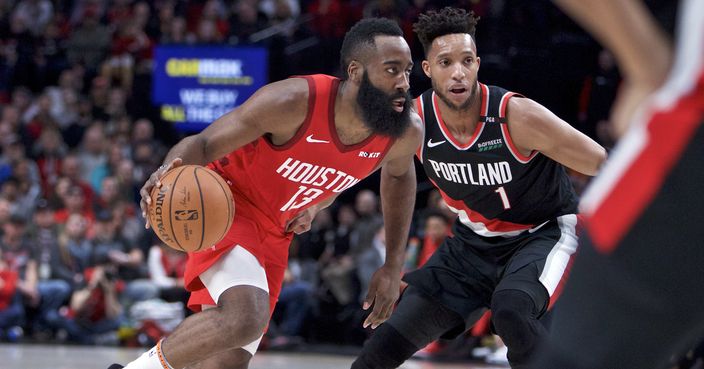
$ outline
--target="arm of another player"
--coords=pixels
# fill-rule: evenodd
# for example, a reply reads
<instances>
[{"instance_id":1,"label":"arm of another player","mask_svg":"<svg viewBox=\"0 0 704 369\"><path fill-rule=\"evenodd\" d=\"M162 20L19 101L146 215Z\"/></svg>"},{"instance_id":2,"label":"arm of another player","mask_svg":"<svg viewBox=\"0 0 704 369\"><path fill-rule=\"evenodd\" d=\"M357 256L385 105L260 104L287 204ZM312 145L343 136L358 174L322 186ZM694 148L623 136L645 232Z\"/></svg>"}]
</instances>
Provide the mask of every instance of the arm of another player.
<instances>
[{"instance_id":1,"label":"arm of another player","mask_svg":"<svg viewBox=\"0 0 704 369\"><path fill-rule=\"evenodd\" d=\"M607 154L603 147L587 136L577 130L543 106L528 98L511 98L509 102L507 113L508 126L512 141L521 154L528 156L533 151L538 151L556 161L576 171L591 176L596 175L601 165L605 161Z\"/></svg>"},{"instance_id":2,"label":"arm of another player","mask_svg":"<svg viewBox=\"0 0 704 369\"><path fill-rule=\"evenodd\" d=\"M366 328L370 325L374 329L389 318L400 292L400 280L404 259L406 245L416 197L416 177L413 157L422 140L422 131L420 119L416 114L412 113L412 124L401 139L396 141L388 154L381 171L381 182L380 189L386 239L386 257L384 265L373 274L369 285L369 289L363 304L365 311L373 304L373 310L362 325Z\"/></svg>"},{"instance_id":3,"label":"arm of another player","mask_svg":"<svg viewBox=\"0 0 704 369\"><path fill-rule=\"evenodd\" d=\"M146 213L151 200L149 195L153 186L160 186L159 179L171 168L184 164L204 165L218 159L266 134L270 135L274 143L284 142L292 137L303 122L307 114L308 88L306 80L299 78L292 78L264 86L240 106L227 113L215 121L200 133L184 138L169 151L162 166L152 174L140 191L141 198L140 205L143 215L147 220Z\"/></svg>"},{"instance_id":4,"label":"arm of another player","mask_svg":"<svg viewBox=\"0 0 704 369\"><path fill-rule=\"evenodd\" d=\"M554 0L554 2L592 34L599 41L614 54L624 78L624 82L613 108L611 120L615 132L620 136L628 127L632 114L644 99L663 83L671 67L673 55L671 43L641 0Z\"/></svg>"}]
</instances>

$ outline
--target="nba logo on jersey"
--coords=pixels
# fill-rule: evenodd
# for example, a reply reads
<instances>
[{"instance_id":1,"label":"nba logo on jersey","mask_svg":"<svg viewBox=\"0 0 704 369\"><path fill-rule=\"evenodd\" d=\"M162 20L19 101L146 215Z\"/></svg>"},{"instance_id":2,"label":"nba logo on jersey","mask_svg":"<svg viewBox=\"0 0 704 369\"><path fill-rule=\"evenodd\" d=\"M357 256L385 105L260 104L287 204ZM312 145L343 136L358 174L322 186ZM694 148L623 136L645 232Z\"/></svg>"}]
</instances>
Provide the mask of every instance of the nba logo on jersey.
<instances>
[{"instance_id":1,"label":"nba logo on jersey","mask_svg":"<svg viewBox=\"0 0 704 369\"><path fill-rule=\"evenodd\" d=\"M367 158L376 158L380 157L381 152L370 152L360 151L358 156L360 157Z\"/></svg>"}]
</instances>

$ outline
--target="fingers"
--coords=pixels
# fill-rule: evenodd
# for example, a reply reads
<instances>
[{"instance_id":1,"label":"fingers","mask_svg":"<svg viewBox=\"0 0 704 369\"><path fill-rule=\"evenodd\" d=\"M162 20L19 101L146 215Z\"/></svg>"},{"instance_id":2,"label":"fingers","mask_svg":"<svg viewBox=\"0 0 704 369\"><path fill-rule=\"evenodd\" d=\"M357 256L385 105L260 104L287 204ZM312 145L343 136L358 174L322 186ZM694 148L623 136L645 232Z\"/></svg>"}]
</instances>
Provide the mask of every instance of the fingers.
<instances>
[{"instance_id":1,"label":"fingers","mask_svg":"<svg viewBox=\"0 0 704 369\"><path fill-rule=\"evenodd\" d=\"M364 325L365 328L371 325L371 329L375 329L380 325L389 318L392 312L392 304L389 300L384 298L381 296L376 296L374 300L373 310L371 314L366 318Z\"/></svg>"},{"instance_id":2,"label":"fingers","mask_svg":"<svg viewBox=\"0 0 704 369\"><path fill-rule=\"evenodd\" d=\"M160 180L163 175L171 169L182 164L182 158L176 158L169 163L169 164L160 166L154 173L152 173L144 185L140 190L140 194L141 198L140 203L140 207L142 211L142 215L145 220L145 227L146 229L150 228L148 213L152 202L151 197L151 192L154 187L160 188L161 184Z\"/></svg>"},{"instance_id":3,"label":"fingers","mask_svg":"<svg viewBox=\"0 0 704 369\"><path fill-rule=\"evenodd\" d=\"M149 192L147 189L147 185L145 184L140 191L140 197L141 195L140 203L140 207L142 212L142 216L145 221L145 228L147 229L150 227L148 213L148 208L151 203L151 197Z\"/></svg>"},{"instance_id":4,"label":"fingers","mask_svg":"<svg viewBox=\"0 0 704 369\"><path fill-rule=\"evenodd\" d=\"M294 219L289 220L285 228L287 232L293 232L297 234L301 234L306 232L310 230L311 226L311 218L307 216L306 212L298 214Z\"/></svg>"}]
</instances>

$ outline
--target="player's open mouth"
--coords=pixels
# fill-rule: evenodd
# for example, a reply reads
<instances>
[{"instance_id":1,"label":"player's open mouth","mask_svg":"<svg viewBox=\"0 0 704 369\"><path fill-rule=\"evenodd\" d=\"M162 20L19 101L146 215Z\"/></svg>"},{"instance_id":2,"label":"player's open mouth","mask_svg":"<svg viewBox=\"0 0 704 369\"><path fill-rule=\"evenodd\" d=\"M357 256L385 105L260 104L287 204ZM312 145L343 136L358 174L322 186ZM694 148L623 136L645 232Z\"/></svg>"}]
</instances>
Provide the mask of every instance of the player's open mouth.
<instances>
[{"instance_id":1,"label":"player's open mouth","mask_svg":"<svg viewBox=\"0 0 704 369\"><path fill-rule=\"evenodd\" d=\"M393 109L397 111L398 112L403 112L405 104L406 99L404 98L398 98L400 99L395 99L392 101Z\"/></svg>"},{"instance_id":2,"label":"player's open mouth","mask_svg":"<svg viewBox=\"0 0 704 369\"><path fill-rule=\"evenodd\" d=\"M456 94L458 95L463 94L468 91L468 89L463 87L453 87L455 88L451 88L450 91L452 94Z\"/></svg>"}]
</instances>

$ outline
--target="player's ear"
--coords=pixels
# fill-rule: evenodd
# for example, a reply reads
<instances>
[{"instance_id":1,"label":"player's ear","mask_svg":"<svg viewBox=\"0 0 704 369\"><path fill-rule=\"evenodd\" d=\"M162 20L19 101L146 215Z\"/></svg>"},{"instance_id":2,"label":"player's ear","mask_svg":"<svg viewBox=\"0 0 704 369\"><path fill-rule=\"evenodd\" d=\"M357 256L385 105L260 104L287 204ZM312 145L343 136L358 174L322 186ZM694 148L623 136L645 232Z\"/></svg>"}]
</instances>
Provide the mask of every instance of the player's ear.
<instances>
[{"instance_id":1,"label":"player's ear","mask_svg":"<svg viewBox=\"0 0 704 369\"><path fill-rule=\"evenodd\" d=\"M361 81L362 76L364 72L364 67L360 62L356 60L352 60L348 65L347 71L349 79L356 83L360 83Z\"/></svg>"},{"instance_id":2,"label":"player's ear","mask_svg":"<svg viewBox=\"0 0 704 369\"><path fill-rule=\"evenodd\" d=\"M431 77L430 72L430 64L427 60L423 60L421 64L423 70L426 76L430 78Z\"/></svg>"}]
</instances>

